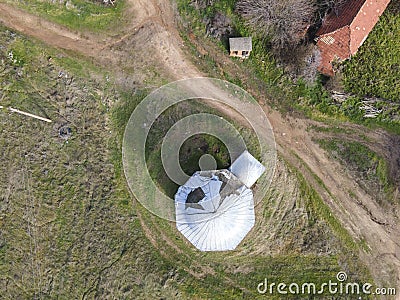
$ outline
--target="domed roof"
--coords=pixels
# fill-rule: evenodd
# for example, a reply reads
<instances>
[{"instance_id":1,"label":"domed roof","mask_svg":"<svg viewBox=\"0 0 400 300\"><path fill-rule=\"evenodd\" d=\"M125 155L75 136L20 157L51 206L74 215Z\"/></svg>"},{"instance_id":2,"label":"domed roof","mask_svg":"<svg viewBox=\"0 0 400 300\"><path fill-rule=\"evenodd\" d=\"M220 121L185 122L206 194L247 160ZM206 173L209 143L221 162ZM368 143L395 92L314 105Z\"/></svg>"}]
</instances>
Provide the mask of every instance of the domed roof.
<instances>
[{"instance_id":1,"label":"domed roof","mask_svg":"<svg viewBox=\"0 0 400 300\"><path fill-rule=\"evenodd\" d=\"M217 251L234 250L254 225L255 221L253 195L252 191L248 188L228 170L218 170L216 171L209 171L197 172L182 186L178 190L175 196L177 229L197 248L203 251Z\"/></svg>"}]
</instances>

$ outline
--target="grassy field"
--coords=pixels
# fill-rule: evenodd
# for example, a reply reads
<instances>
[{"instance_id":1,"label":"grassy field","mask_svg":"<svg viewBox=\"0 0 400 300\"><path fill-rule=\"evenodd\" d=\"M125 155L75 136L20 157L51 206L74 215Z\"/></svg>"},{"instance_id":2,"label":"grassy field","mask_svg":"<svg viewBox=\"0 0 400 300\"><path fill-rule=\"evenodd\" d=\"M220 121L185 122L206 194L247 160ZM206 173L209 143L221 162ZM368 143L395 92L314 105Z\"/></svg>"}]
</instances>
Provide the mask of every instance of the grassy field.
<instances>
[{"instance_id":1,"label":"grassy field","mask_svg":"<svg viewBox=\"0 0 400 300\"><path fill-rule=\"evenodd\" d=\"M6 2L55 22L66 26L72 29L84 31L87 30L94 32L110 32L114 29L119 27L122 21L122 15L125 4L124 0L115 1L116 4L107 6L88 0L53 1L47 0L32 0L28 2L24 0L11 1L9 0L5 0L2 2Z\"/></svg>"},{"instance_id":2,"label":"grassy field","mask_svg":"<svg viewBox=\"0 0 400 300\"><path fill-rule=\"evenodd\" d=\"M236 251L228 253L202 253L194 250L182 237L176 230L174 225L153 216L144 210L140 209L142 217L153 232L153 237L167 259L180 268L181 282L181 291L190 298L211 299L264 299L267 295L257 294L256 286L267 277L269 282L296 282L300 284L307 282L314 282L318 285L330 279L334 279L337 272L345 269L354 281L370 280L367 272L355 257L353 252L358 250L356 242L345 246L340 240L343 229L340 225L334 230L334 235L331 230L331 224L338 221L333 220L322 201L300 174L289 171L289 178L295 182L294 193L288 186L286 192L276 191L279 187L275 186L269 193L264 203L256 208L260 212L255 230ZM308 299L308 295L285 295L289 299ZM296 210L292 210L292 206L286 207L292 198L296 194ZM279 205L279 212L274 212L275 201L280 198L285 198ZM281 299L281 295L268 295L268 299ZM194 279L188 273L188 269L201 278ZM182 252L176 251L171 242L179 248ZM330 254L325 253L327 246ZM264 247L272 250L263 251ZM284 215L284 221L279 219ZM327 213L320 213L323 209Z\"/></svg>"},{"instance_id":3,"label":"grassy field","mask_svg":"<svg viewBox=\"0 0 400 300\"><path fill-rule=\"evenodd\" d=\"M81 69L81 75L69 67L72 61L76 65L90 65L86 62L64 57L55 51L34 43L0 26L0 55L2 62L1 71L0 104L28 111L54 120L50 124L1 110L0 115L1 174L0 183L0 281L1 297L5 299L28 298L50 299L97 298L110 294L118 298L141 298L147 287L151 287L153 293L168 297L159 280L170 267L154 250L143 234L121 173L118 167L121 161L119 148L117 154L113 151L117 146L118 139L107 117L111 103L119 101L134 102L134 95L120 93L104 79L101 83L90 79L90 75ZM73 132L67 141L58 136L58 128L67 125ZM91 69L103 74L98 68L91 65Z\"/></svg>"},{"instance_id":4,"label":"grassy field","mask_svg":"<svg viewBox=\"0 0 400 300\"><path fill-rule=\"evenodd\" d=\"M394 1L390 1L392 2L370 34L365 42L356 55L346 62L343 72L343 81L347 91L362 96L372 96L390 100L396 102L400 102L400 55L398 50L400 47L400 23L399 4Z\"/></svg>"},{"instance_id":5,"label":"grassy field","mask_svg":"<svg viewBox=\"0 0 400 300\"><path fill-rule=\"evenodd\" d=\"M167 264L173 265L172 275L167 282L179 281L179 295L184 298L217 299L261 299L266 296L257 294L256 286L267 277L272 281L285 281L292 280L300 283L311 281L319 284L326 280L333 279L338 271L345 269L358 282L370 277L364 267L355 259L353 251L357 251L357 244L348 245L340 241L341 229L336 220L327 214L322 218L321 210L327 210L315 192L299 174L293 172L289 177L294 183L294 191L276 186L272 188L260 210L259 223L252 236L233 253L204 253L196 251L176 230L175 225L156 217L140 206L135 207L148 230L151 231L152 243L158 248ZM148 145L149 154L147 162L155 164L159 163L158 151L160 130L167 130L166 122L172 118L180 115L175 109L176 116L172 111L158 121L159 129L155 128L151 139L153 146ZM123 123L127 121L134 106L129 102L120 102L113 111L113 118L117 125L119 135L122 136L124 129ZM275 200L284 198L280 212L287 219L282 223L274 213ZM271 244L272 250L263 255L251 254L266 245ZM294 194L301 214L298 210L292 211L287 199L292 199ZM331 254L321 253L317 254L323 242ZM277 230L276 234L264 234L264 230ZM305 299L309 297L292 296L293 299ZM270 299L279 299L280 295L273 295ZM334 224L339 226L333 230L329 224ZM171 184L165 183L166 193ZM140 93L136 96L140 99L145 95ZM159 168L153 174L158 174ZM266 222L271 222L267 228Z\"/></svg>"},{"instance_id":6,"label":"grassy field","mask_svg":"<svg viewBox=\"0 0 400 300\"><path fill-rule=\"evenodd\" d=\"M271 281L314 282L318 284L335 278L336 272L345 270L354 281L365 281L370 279L365 267L355 258L356 246L347 246L333 226L334 222L324 217L326 211L316 193L302 177L281 161L280 175L259 209L256 227L236 251L228 253L204 253L196 251L175 229L175 225L156 217L134 202L127 188L122 169L121 146L124 129L133 109L147 94L139 90L127 91L115 85L104 70L83 60L56 51L0 27L0 57L4 63L1 67L0 105L18 108L52 119L53 123L49 124L0 110L0 146L2 150L0 189L0 289L4 298L15 299L21 298L62 299L81 298L88 299L192 299L196 298L223 299L247 299L266 298L256 292L257 285L267 277ZM160 138L156 127L148 146L149 156L157 152ZM68 126L73 133L68 140L58 137L60 126ZM218 141L203 137L204 141L212 148ZM308 295L292 299L308 299ZM280 294L271 298L280 299ZM94 80L91 73L97 73Z\"/></svg>"}]
</instances>

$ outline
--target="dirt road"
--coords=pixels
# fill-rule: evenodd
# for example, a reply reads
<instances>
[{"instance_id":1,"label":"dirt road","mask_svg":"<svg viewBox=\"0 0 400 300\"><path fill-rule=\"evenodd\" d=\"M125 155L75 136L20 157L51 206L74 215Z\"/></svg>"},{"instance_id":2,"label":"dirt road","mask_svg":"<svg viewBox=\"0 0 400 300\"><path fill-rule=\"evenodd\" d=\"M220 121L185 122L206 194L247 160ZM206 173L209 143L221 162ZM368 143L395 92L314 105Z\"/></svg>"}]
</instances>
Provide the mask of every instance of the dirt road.
<instances>
[{"instance_id":1,"label":"dirt road","mask_svg":"<svg viewBox=\"0 0 400 300\"><path fill-rule=\"evenodd\" d=\"M42 18L32 15L8 5L9 4L0 3L0 19L3 24L20 32L38 39L59 48L76 51L88 56L92 56L101 50L101 46L91 39L83 37L66 29L63 27L47 21Z\"/></svg>"},{"instance_id":2,"label":"dirt road","mask_svg":"<svg viewBox=\"0 0 400 300\"><path fill-rule=\"evenodd\" d=\"M138 0L129 0L126 14L130 14L127 25L115 37L106 37L86 32L76 33L63 26L50 22L5 3L0 3L0 21L6 26L44 42L54 47L67 50L71 50L91 58L98 63L116 68L133 65L136 70L146 67L148 62L162 62L162 74L173 79L196 77L201 75L184 56L181 50L182 43L176 30L173 26L173 11L165 9L166 3L159 4L154 1ZM132 51L134 46L135 55L130 55L128 48Z\"/></svg>"},{"instance_id":3,"label":"dirt road","mask_svg":"<svg viewBox=\"0 0 400 300\"><path fill-rule=\"evenodd\" d=\"M379 207L371 196L365 193L345 171L338 163L329 159L318 145L311 140L312 135L305 129L312 123L302 119L283 118L277 111L270 112L270 107L264 107L274 129L279 153L287 160L302 171L308 180L320 194L336 216L349 231L356 240L365 239L372 252L362 254L364 260L370 268L376 282L386 281L389 277L386 271L393 268L397 275L397 286L400 286L400 227L398 223L399 212L388 212ZM176 29L170 26L164 26L165 32L161 36L169 38L168 44L172 46L174 64L165 65L176 79L198 76L202 75L191 63L186 60L180 48L182 42ZM173 10L169 5L169 0L159 0L158 2L152 1L152 5L159 8L158 12L163 24L173 24L175 19ZM386 148L384 140L379 133L368 133L375 145L380 145L380 151ZM324 191L315 180L312 173L316 174L324 183L328 190ZM135 10L141 12L144 8L140 3L135 3ZM365 133L365 129L357 127L358 133ZM355 200L350 195L350 191L357 195ZM183 68L184 75L180 72L175 68ZM385 156L392 155L387 152ZM216 95L219 91L213 91ZM304 167L303 162L308 166ZM313 172L309 172L308 167Z\"/></svg>"},{"instance_id":4,"label":"dirt road","mask_svg":"<svg viewBox=\"0 0 400 300\"><path fill-rule=\"evenodd\" d=\"M371 251L361 253L361 257L369 267L374 278L377 283L387 282L392 276L391 271L395 273L398 288L400 288L400 228L398 220L400 215L398 210L387 211L378 206L372 196L361 189L338 162L330 160L318 145L312 141L313 132L305 130L315 122L283 116L276 111L272 111L270 107L264 106L274 129L279 153L286 160L301 171L308 181L319 193L335 215L356 240L364 240ZM155 62L157 66L162 66L162 73L172 79L178 79L202 76L201 72L188 59L182 50L184 46L175 26L175 13L168 0L129 0L127 13L132 16L130 23L117 36L108 38L104 41L102 37L91 34L84 35L76 34L66 28L44 20L9 5L0 3L0 20L7 26L58 48L71 50L93 58L100 63L118 67L123 63L127 64L126 53L128 47L134 47L135 53L145 52L134 58L142 63L134 66L142 68ZM367 134L371 145L387 157L391 155L386 134L378 131L368 131L359 126L350 125L354 131L353 138L360 134ZM327 191L316 181L314 174L324 182Z\"/></svg>"}]
</instances>

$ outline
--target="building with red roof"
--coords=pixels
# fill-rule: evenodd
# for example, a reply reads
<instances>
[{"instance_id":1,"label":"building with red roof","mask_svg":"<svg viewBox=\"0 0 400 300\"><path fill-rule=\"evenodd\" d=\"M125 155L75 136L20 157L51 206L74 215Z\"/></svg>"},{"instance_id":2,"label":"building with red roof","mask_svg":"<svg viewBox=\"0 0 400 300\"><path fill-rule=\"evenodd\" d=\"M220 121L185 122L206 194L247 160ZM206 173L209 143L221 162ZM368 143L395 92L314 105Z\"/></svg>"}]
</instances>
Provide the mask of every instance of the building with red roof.
<instances>
[{"instance_id":1,"label":"building with red roof","mask_svg":"<svg viewBox=\"0 0 400 300\"><path fill-rule=\"evenodd\" d=\"M317 46L321 53L321 61L318 70L323 74L330 76L334 75L332 62L346 60L356 53L358 49L363 43L377 22L391 0L348 0L330 12L323 21L322 25L316 33Z\"/></svg>"}]
</instances>

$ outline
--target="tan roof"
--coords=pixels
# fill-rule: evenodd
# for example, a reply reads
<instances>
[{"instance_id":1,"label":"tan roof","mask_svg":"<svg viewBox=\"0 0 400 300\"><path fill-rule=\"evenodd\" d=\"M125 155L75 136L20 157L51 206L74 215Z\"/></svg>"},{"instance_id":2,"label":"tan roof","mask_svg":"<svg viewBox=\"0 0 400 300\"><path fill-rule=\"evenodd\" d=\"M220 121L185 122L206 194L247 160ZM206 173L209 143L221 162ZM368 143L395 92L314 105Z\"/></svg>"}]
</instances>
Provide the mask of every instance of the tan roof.
<instances>
[{"instance_id":1,"label":"tan roof","mask_svg":"<svg viewBox=\"0 0 400 300\"><path fill-rule=\"evenodd\" d=\"M250 37L239 37L237 38L229 38L230 51L251 51L252 49L252 38Z\"/></svg>"}]
</instances>

